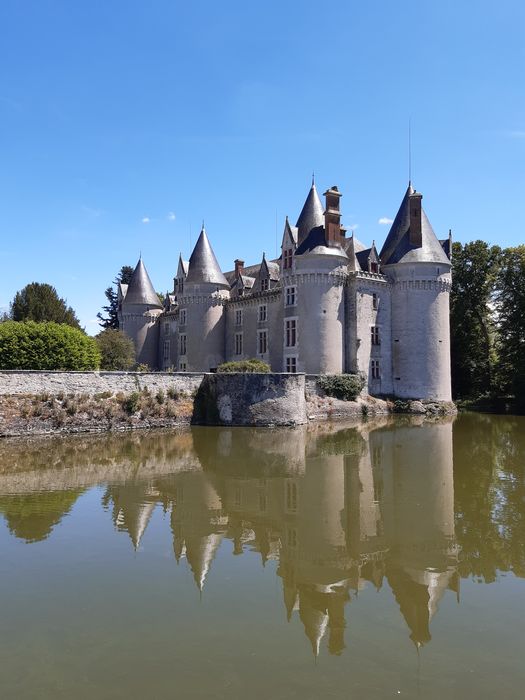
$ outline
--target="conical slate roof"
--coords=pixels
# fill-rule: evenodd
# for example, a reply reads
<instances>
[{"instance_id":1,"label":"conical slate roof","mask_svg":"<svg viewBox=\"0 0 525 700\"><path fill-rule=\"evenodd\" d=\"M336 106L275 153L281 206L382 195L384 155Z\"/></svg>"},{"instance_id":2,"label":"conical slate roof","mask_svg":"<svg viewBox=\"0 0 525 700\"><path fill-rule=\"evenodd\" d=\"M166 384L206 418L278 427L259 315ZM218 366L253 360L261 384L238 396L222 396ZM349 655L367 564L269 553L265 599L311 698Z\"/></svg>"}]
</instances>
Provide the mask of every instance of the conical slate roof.
<instances>
[{"instance_id":1,"label":"conical slate roof","mask_svg":"<svg viewBox=\"0 0 525 700\"><path fill-rule=\"evenodd\" d=\"M379 256L382 266L401 262L405 263L428 262L444 264L451 264L434 232L430 223L423 209L421 213L422 243L421 248L410 245L410 196L416 192L410 182L399 209Z\"/></svg>"},{"instance_id":2,"label":"conical slate roof","mask_svg":"<svg viewBox=\"0 0 525 700\"><path fill-rule=\"evenodd\" d=\"M298 231L298 240L299 244L303 242L308 235L313 229L324 226L324 212L323 207L314 183L312 185L303 207L296 224Z\"/></svg>"},{"instance_id":3,"label":"conical slate roof","mask_svg":"<svg viewBox=\"0 0 525 700\"><path fill-rule=\"evenodd\" d=\"M186 283L191 284L209 283L218 285L229 289L229 285L224 275L221 270L211 246L204 227L203 227L193 251L190 257Z\"/></svg>"},{"instance_id":4,"label":"conical slate roof","mask_svg":"<svg viewBox=\"0 0 525 700\"><path fill-rule=\"evenodd\" d=\"M125 298L123 303L128 304L146 305L158 308L163 308L153 286L141 257L134 271L129 284Z\"/></svg>"}]
</instances>

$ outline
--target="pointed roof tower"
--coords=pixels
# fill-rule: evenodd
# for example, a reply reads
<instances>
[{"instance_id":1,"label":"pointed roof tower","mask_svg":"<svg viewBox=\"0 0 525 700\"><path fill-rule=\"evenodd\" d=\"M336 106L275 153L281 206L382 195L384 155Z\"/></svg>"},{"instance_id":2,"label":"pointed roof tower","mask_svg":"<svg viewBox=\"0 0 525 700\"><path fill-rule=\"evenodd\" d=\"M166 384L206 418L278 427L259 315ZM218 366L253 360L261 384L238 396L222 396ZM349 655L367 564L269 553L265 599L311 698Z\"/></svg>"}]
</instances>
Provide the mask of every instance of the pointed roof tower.
<instances>
[{"instance_id":1,"label":"pointed roof tower","mask_svg":"<svg viewBox=\"0 0 525 700\"><path fill-rule=\"evenodd\" d=\"M324 210L315 185L315 183L312 179L312 185L303 207L296 224L298 231L298 245L302 243L313 229L324 226Z\"/></svg>"},{"instance_id":2,"label":"pointed roof tower","mask_svg":"<svg viewBox=\"0 0 525 700\"><path fill-rule=\"evenodd\" d=\"M229 289L230 286L220 268L219 264L213 251L203 225L202 229L189 261L189 267L186 280L187 284L196 284L209 283Z\"/></svg>"},{"instance_id":3,"label":"pointed roof tower","mask_svg":"<svg viewBox=\"0 0 525 700\"><path fill-rule=\"evenodd\" d=\"M153 286L145 266L141 257L140 258L132 275L123 303L128 304L145 305L161 309L163 308Z\"/></svg>"},{"instance_id":4,"label":"pointed roof tower","mask_svg":"<svg viewBox=\"0 0 525 700\"><path fill-rule=\"evenodd\" d=\"M410 182L380 254L381 265L387 265L399 263L407 263L427 262L451 265L450 262L431 225L421 205L422 194L416 192Z\"/></svg>"}]
</instances>

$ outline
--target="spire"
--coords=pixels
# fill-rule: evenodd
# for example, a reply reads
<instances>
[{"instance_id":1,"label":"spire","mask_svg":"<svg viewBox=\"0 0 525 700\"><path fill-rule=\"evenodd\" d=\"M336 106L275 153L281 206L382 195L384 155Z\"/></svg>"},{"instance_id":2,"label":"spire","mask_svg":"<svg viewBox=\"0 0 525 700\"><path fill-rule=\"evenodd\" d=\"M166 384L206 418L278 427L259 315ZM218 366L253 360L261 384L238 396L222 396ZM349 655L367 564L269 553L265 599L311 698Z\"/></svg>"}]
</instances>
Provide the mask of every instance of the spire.
<instances>
[{"instance_id":1,"label":"spire","mask_svg":"<svg viewBox=\"0 0 525 700\"><path fill-rule=\"evenodd\" d=\"M382 265L388 265L402 262L406 263L427 262L446 264L450 263L420 203L422 195L414 190L410 182L401 203L401 204L379 256ZM414 225L411 221L411 208L417 208L417 220Z\"/></svg>"},{"instance_id":2,"label":"spire","mask_svg":"<svg viewBox=\"0 0 525 700\"><path fill-rule=\"evenodd\" d=\"M208 283L220 286L229 289L229 285L221 270L218 262L212 249L204 227L204 225L189 260L189 268L186 280L187 284L195 284Z\"/></svg>"},{"instance_id":3,"label":"spire","mask_svg":"<svg viewBox=\"0 0 525 700\"><path fill-rule=\"evenodd\" d=\"M313 180L312 185L303 207L296 224L298 231L298 243L300 244L314 228L324 227L324 210L315 185Z\"/></svg>"},{"instance_id":4,"label":"spire","mask_svg":"<svg viewBox=\"0 0 525 700\"><path fill-rule=\"evenodd\" d=\"M153 286L147 271L141 257L140 257L132 276L129 284L124 302L126 304L146 305L158 308L163 308Z\"/></svg>"}]
</instances>

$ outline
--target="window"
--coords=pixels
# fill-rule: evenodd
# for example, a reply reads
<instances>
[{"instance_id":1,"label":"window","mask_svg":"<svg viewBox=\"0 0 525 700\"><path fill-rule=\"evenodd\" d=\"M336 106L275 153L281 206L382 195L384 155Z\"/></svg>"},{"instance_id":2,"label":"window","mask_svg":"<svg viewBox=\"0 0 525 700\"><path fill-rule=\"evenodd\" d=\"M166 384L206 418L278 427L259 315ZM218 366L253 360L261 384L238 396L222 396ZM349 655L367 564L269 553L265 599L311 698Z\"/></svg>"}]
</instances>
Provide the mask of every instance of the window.
<instances>
[{"instance_id":1,"label":"window","mask_svg":"<svg viewBox=\"0 0 525 700\"><path fill-rule=\"evenodd\" d=\"M259 493L259 511L264 512L267 510L267 501L266 494L264 493Z\"/></svg>"},{"instance_id":2,"label":"window","mask_svg":"<svg viewBox=\"0 0 525 700\"><path fill-rule=\"evenodd\" d=\"M183 293L184 288L184 284L183 279L179 279L181 280L178 280L178 293L181 294Z\"/></svg>"},{"instance_id":3,"label":"window","mask_svg":"<svg viewBox=\"0 0 525 700\"><path fill-rule=\"evenodd\" d=\"M269 280L268 278L264 278L262 279L261 280L261 291L267 291L269 288Z\"/></svg>"},{"instance_id":4,"label":"window","mask_svg":"<svg viewBox=\"0 0 525 700\"><path fill-rule=\"evenodd\" d=\"M294 286L289 286L291 287L286 287L286 306L294 306L296 303L296 287Z\"/></svg>"},{"instance_id":5,"label":"window","mask_svg":"<svg viewBox=\"0 0 525 700\"><path fill-rule=\"evenodd\" d=\"M163 349L163 357L164 363L169 362L170 356L170 340L164 340Z\"/></svg>"},{"instance_id":6,"label":"window","mask_svg":"<svg viewBox=\"0 0 525 700\"><path fill-rule=\"evenodd\" d=\"M182 361L179 364L179 370L183 372L187 371L186 370L186 362Z\"/></svg>"},{"instance_id":7,"label":"window","mask_svg":"<svg viewBox=\"0 0 525 700\"><path fill-rule=\"evenodd\" d=\"M379 267L377 262L371 262L370 265L370 272L374 273L378 273L379 271Z\"/></svg>"},{"instance_id":8,"label":"window","mask_svg":"<svg viewBox=\"0 0 525 700\"><path fill-rule=\"evenodd\" d=\"M379 360L373 359L371 362L371 370L372 378L375 379L379 379L380 377L380 367Z\"/></svg>"},{"instance_id":9,"label":"window","mask_svg":"<svg viewBox=\"0 0 525 700\"><path fill-rule=\"evenodd\" d=\"M186 334L181 334L179 337L179 354L183 356L184 355L186 355L187 349L187 338Z\"/></svg>"},{"instance_id":10,"label":"window","mask_svg":"<svg viewBox=\"0 0 525 700\"><path fill-rule=\"evenodd\" d=\"M296 373L297 371L297 359L294 355L293 357L286 357L286 372L291 373Z\"/></svg>"},{"instance_id":11,"label":"window","mask_svg":"<svg viewBox=\"0 0 525 700\"><path fill-rule=\"evenodd\" d=\"M242 309L237 309L235 312L235 325L239 326L242 325L243 319Z\"/></svg>"},{"instance_id":12,"label":"window","mask_svg":"<svg viewBox=\"0 0 525 700\"><path fill-rule=\"evenodd\" d=\"M266 354L268 345L267 338L267 330L263 330L258 332L258 354L262 355Z\"/></svg>"},{"instance_id":13,"label":"window","mask_svg":"<svg viewBox=\"0 0 525 700\"><path fill-rule=\"evenodd\" d=\"M285 319L285 347L296 347L297 343L297 334L296 319Z\"/></svg>"},{"instance_id":14,"label":"window","mask_svg":"<svg viewBox=\"0 0 525 700\"><path fill-rule=\"evenodd\" d=\"M187 313L186 309L181 309L180 311L180 315L179 322L180 320L180 325L186 325L187 321Z\"/></svg>"},{"instance_id":15,"label":"window","mask_svg":"<svg viewBox=\"0 0 525 700\"><path fill-rule=\"evenodd\" d=\"M379 345L380 343L379 331L379 327L377 326L372 326L371 329L371 341L372 345Z\"/></svg>"},{"instance_id":16,"label":"window","mask_svg":"<svg viewBox=\"0 0 525 700\"><path fill-rule=\"evenodd\" d=\"M165 335L169 335L170 333L170 324L169 322L165 322L164 325L164 331Z\"/></svg>"},{"instance_id":17,"label":"window","mask_svg":"<svg viewBox=\"0 0 525 700\"><path fill-rule=\"evenodd\" d=\"M378 295L375 293L373 293L372 298L372 305L374 310L377 310L378 308Z\"/></svg>"},{"instance_id":18,"label":"window","mask_svg":"<svg viewBox=\"0 0 525 700\"><path fill-rule=\"evenodd\" d=\"M258 317L258 321L261 322L265 322L267 319L267 306L265 305L261 305L260 307L259 305Z\"/></svg>"},{"instance_id":19,"label":"window","mask_svg":"<svg viewBox=\"0 0 525 700\"><path fill-rule=\"evenodd\" d=\"M283 252L283 267L284 269L288 269L292 268L292 259L293 253L292 249L288 249Z\"/></svg>"},{"instance_id":20,"label":"window","mask_svg":"<svg viewBox=\"0 0 525 700\"><path fill-rule=\"evenodd\" d=\"M243 351L243 334L241 333L236 333L235 336L235 354L237 355L241 355Z\"/></svg>"}]
</instances>

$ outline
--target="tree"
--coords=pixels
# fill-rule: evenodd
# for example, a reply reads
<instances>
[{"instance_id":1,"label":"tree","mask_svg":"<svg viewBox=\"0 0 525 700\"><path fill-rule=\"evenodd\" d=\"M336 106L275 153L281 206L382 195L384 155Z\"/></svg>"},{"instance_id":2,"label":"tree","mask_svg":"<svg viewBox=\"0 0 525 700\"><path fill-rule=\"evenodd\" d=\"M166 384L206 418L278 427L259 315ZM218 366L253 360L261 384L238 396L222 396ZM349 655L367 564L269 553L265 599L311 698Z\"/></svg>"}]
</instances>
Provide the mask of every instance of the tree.
<instances>
[{"instance_id":1,"label":"tree","mask_svg":"<svg viewBox=\"0 0 525 700\"><path fill-rule=\"evenodd\" d=\"M495 362L493 310L494 287L501 250L496 246L490 247L486 242L479 240L464 245L457 243L453 244L452 263L451 319L451 349L453 393L455 397L472 397L493 391L494 387L493 371Z\"/></svg>"},{"instance_id":2,"label":"tree","mask_svg":"<svg viewBox=\"0 0 525 700\"><path fill-rule=\"evenodd\" d=\"M108 304L102 308L106 315L105 317L100 311L97 315L100 321L100 326L105 329L109 328L114 329L119 329L118 316L118 293L111 285L104 292ZM125 284L129 284L134 270L131 266L122 266L113 283L118 289L119 283Z\"/></svg>"},{"instance_id":3,"label":"tree","mask_svg":"<svg viewBox=\"0 0 525 700\"><path fill-rule=\"evenodd\" d=\"M497 373L501 391L514 394L519 403L525 404L525 245L503 250L496 283L496 304L498 336L497 340L498 360Z\"/></svg>"},{"instance_id":4,"label":"tree","mask_svg":"<svg viewBox=\"0 0 525 700\"><path fill-rule=\"evenodd\" d=\"M9 321L0 324L0 369L47 370L81 371L98 369L100 362L100 353L95 339L86 335L83 331L65 324L50 322L37 323L33 321L19 322Z\"/></svg>"},{"instance_id":5,"label":"tree","mask_svg":"<svg viewBox=\"0 0 525 700\"><path fill-rule=\"evenodd\" d=\"M24 321L51 322L68 325L80 329L80 324L73 309L67 305L67 301L59 297L55 288L49 284L33 282L29 284L16 294L11 305L10 318L14 321L20 322Z\"/></svg>"},{"instance_id":6,"label":"tree","mask_svg":"<svg viewBox=\"0 0 525 700\"><path fill-rule=\"evenodd\" d=\"M131 369L135 362L135 347L133 341L120 330L111 328L106 328L95 337L101 354L101 369L110 371Z\"/></svg>"}]
</instances>

